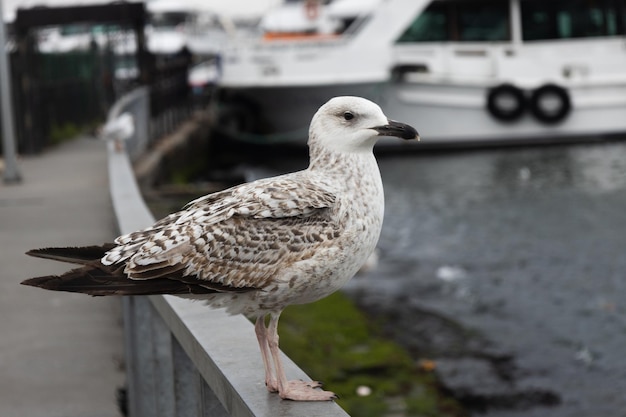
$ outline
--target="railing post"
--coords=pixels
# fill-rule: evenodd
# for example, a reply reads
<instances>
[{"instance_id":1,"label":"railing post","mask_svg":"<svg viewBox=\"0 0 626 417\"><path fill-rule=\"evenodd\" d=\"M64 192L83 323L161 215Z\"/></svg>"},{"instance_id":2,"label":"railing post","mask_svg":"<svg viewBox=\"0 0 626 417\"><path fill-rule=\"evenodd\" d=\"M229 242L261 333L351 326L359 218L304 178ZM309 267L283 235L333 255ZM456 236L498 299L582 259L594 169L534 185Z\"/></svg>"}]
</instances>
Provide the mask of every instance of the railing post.
<instances>
[{"instance_id":1,"label":"railing post","mask_svg":"<svg viewBox=\"0 0 626 417\"><path fill-rule=\"evenodd\" d=\"M144 298L149 306L152 338L145 342L152 344L152 357L154 369L156 402L157 412L154 416L159 417L170 417L175 416L175 410L176 406L175 401L174 364L173 359L172 338L169 329L159 314L148 300Z\"/></svg>"},{"instance_id":2,"label":"railing post","mask_svg":"<svg viewBox=\"0 0 626 417\"><path fill-rule=\"evenodd\" d=\"M16 153L16 146L13 113L12 92L10 79L11 75L10 67L8 63L8 54L5 47L6 42L2 3L0 5L0 49L0 80L0 124L2 128L0 135L2 138L2 149L5 162L3 177L5 183L16 183L21 181L21 175L18 168Z\"/></svg>"},{"instance_id":3,"label":"railing post","mask_svg":"<svg viewBox=\"0 0 626 417\"><path fill-rule=\"evenodd\" d=\"M199 416L204 417L229 417L230 415L224 408L215 394L203 378L201 381L202 413L198 414Z\"/></svg>"},{"instance_id":4,"label":"railing post","mask_svg":"<svg viewBox=\"0 0 626 417\"><path fill-rule=\"evenodd\" d=\"M198 371L189 357L180 345L176 338L172 336L172 349L174 364L174 375L176 406L176 417L197 417L201 416L210 417L228 417L228 414L212 391L210 389Z\"/></svg>"},{"instance_id":5,"label":"railing post","mask_svg":"<svg viewBox=\"0 0 626 417\"><path fill-rule=\"evenodd\" d=\"M128 383L129 417L148 417L157 416L156 390L153 351L151 344L151 307L149 301L144 297L124 297L124 328L126 348L126 366Z\"/></svg>"},{"instance_id":6,"label":"railing post","mask_svg":"<svg viewBox=\"0 0 626 417\"><path fill-rule=\"evenodd\" d=\"M172 337L172 349L174 365L174 375L176 410L176 417L196 417L202 415L202 403L201 398L202 392L202 380L201 376L189 358L180 345L176 338Z\"/></svg>"},{"instance_id":7,"label":"railing post","mask_svg":"<svg viewBox=\"0 0 626 417\"><path fill-rule=\"evenodd\" d=\"M124 297L125 340L127 344L127 364L129 411L131 417L196 417L200 416L213 417L227 417L228 414L195 367L193 363L172 334L163 320L146 297Z\"/></svg>"}]
</instances>

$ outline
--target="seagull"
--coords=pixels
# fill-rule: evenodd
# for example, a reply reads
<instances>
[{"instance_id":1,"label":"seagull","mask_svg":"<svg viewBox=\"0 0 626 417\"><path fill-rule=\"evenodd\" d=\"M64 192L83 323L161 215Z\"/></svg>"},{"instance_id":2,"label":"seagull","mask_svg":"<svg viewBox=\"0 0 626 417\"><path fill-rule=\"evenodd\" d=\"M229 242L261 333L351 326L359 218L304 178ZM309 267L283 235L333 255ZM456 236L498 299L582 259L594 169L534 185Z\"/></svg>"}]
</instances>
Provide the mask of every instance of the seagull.
<instances>
[{"instance_id":1,"label":"seagull","mask_svg":"<svg viewBox=\"0 0 626 417\"><path fill-rule=\"evenodd\" d=\"M384 208L383 184L372 148L380 136L393 136L408 140L419 139L417 131L409 125L388 119L378 105L361 97L335 97L319 108L311 121L308 140L310 163L307 169L270 178L261 179L201 197L187 204L182 210L169 215L145 229L122 235L109 244L77 248L50 248L31 250L27 255L83 265L60 276L46 276L28 279L21 284L52 290L84 293L96 296L170 294L204 301L211 307L224 309L231 314L243 314L256 319L255 330L264 364L266 387L271 392L277 392L281 398L299 401L328 401L337 398L333 392L322 390L320 382L288 381L280 357L277 328L280 315L288 305L314 302L336 291L355 275L374 250L382 227Z\"/></svg>"},{"instance_id":2,"label":"seagull","mask_svg":"<svg viewBox=\"0 0 626 417\"><path fill-rule=\"evenodd\" d=\"M130 139L134 133L134 117L129 112L125 112L114 118L109 120L102 128L99 134L101 139L114 141L116 152L122 152L124 148L124 142Z\"/></svg>"}]
</instances>

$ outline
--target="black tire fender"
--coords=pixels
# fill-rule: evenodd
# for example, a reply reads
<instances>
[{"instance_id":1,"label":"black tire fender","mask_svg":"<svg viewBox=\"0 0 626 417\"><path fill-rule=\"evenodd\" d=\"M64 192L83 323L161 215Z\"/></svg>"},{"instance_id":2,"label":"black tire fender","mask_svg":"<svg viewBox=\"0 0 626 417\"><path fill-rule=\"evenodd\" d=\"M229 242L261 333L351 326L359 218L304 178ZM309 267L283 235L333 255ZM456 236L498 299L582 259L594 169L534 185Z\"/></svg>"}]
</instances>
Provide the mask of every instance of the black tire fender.
<instances>
[{"instance_id":1,"label":"black tire fender","mask_svg":"<svg viewBox=\"0 0 626 417\"><path fill-rule=\"evenodd\" d=\"M499 120L509 122L515 121L523 115L526 110L526 97L524 91L517 87L511 84L502 84L488 90L487 97L487 109L492 116ZM507 100L511 100L512 105L511 107L502 105L502 99Z\"/></svg>"},{"instance_id":2,"label":"black tire fender","mask_svg":"<svg viewBox=\"0 0 626 417\"><path fill-rule=\"evenodd\" d=\"M571 100L569 94L566 89L554 84L546 84L534 90L531 95L529 102L530 110L534 117L543 123L550 124L558 123L568 116L572 108ZM557 105L551 109L545 108L541 103L548 97L551 99L556 99Z\"/></svg>"}]
</instances>

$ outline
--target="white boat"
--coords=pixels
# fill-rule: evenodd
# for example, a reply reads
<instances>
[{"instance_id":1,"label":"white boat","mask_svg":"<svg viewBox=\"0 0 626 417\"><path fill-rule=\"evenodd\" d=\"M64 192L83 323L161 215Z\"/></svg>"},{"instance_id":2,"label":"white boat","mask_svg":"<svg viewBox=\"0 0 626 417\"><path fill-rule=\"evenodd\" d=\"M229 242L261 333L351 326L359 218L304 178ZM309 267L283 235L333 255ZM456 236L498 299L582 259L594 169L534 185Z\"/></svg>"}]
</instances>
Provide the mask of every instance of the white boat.
<instances>
[{"instance_id":1,"label":"white boat","mask_svg":"<svg viewBox=\"0 0 626 417\"><path fill-rule=\"evenodd\" d=\"M214 12L200 0L194 2L175 0L153 0L147 3L148 22L144 29L148 51L157 54L175 54L186 48L191 52L200 56L211 56L216 54L227 40L232 23L229 19ZM45 27L37 31L38 50L43 53L65 53L75 51L86 51L93 47L94 41L99 48L109 47L116 55L127 55L136 53L136 41L134 32L128 27L121 27L117 24L102 24L76 23L76 24L52 27Z\"/></svg>"},{"instance_id":2,"label":"white boat","mask_svg":"<svg viewBox=\"0 0 626 417\"><path fill-rule=\"evenodd\" d=\"M150 17L150 21L146 29L149 50L160 53L175 53L185 48L197 56L211 56L218 52L226 41L232 24L228 18L215 13L205 1L199 0L152 0L146 3L146 7Z\"/></svg>"},{"instance_id":3,"label":"white boat","mask_svg":"<svg viewBox=\"0 0 626 417\"><path fill-rule=\"evenodd\" d=\"M320 28L335 27L331 33L311 26L305 32L271 33L252 41L234 42L222 51L221 102L232 134L240 139L264 141L303 140L312 113L332 95L360 95L379 102L386 113L417 126L424 143L435 144L555 140L626 132L626 0L593 2L573 0L381 0L369 9L342 7L355 0L338 0L328 5L309 1L299 4L301 14L311 20L327 20ZM333 17L333 9L343 11Z\"/></svg>"}]
</instances>

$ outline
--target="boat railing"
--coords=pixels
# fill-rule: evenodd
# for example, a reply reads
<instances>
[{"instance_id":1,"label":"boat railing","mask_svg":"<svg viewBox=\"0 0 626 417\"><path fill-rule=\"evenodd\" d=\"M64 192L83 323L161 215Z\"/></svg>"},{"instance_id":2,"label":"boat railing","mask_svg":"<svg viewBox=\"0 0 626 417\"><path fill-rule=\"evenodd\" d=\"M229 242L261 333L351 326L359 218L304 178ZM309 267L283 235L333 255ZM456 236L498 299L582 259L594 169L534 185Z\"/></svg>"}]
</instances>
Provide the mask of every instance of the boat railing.
<instances>
[{"instance_id":1,"label":"boat railing","mask_svg":"<svg viewBox=\"0 0 626 417\"><path fill-rule=\"evenodd\" d=\"M127 401L128 413L131 417L260 416L305 416L347 417L346 413L335 403L297 402L281 400L278 395L269 393L264 385L264 371L252 324L242 316L229 316L221 310L210 309L201 303L172 296L124 296L123 305L127 383ZM127 233L150 226L155 220L142 197L134 175L129 153L116 151L113 143L109 143L108 154L109 188L120 233ZM136 137L131 138L128 148L137 152L146 138L140 138L149 123L148 115L142 109L147 93L144 88L131 92L122 98L112 110L110 116L114 117L125 111L134 112ZM305 373L283 354L286 371L290 378L308 379Z\"/></svg>"}]
</instances>

